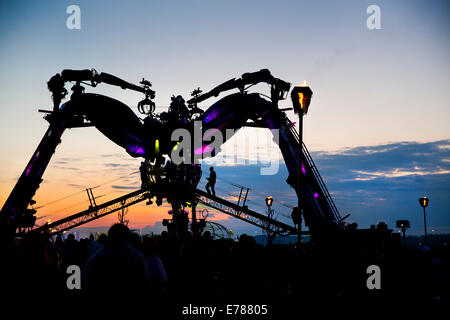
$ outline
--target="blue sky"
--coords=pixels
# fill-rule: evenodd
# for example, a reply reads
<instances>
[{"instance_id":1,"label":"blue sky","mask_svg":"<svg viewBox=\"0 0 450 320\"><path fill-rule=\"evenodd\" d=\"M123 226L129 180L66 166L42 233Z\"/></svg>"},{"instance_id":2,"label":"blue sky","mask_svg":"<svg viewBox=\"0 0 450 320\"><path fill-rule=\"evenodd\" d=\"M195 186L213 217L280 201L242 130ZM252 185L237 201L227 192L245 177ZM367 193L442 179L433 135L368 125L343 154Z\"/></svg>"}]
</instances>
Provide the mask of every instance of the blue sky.
<instances>
[{"instance_id":1,"label":"blue sky","mask_svg":"<svg viewBox=\"0 0 450 320\"><path fill-rule=\"evenodd\" d=\"M0 5L0 143L3 151L0 155L0 202L3 203L48 126L36 110L52 108L46 82L54 74L66 68L94 68L137 83L144 76L153 82L158 106L168 106L172 94L187 95L198 86L205 90L245 72L269 68L275 76L296 84L308 79L314 94L310 110L305 119L304 138L341 211L352 213L352 219L364 226L386 219L391 226L395 219L409 217L414 227L422 223L416 197L426 194L430 195L430 223L436 228L450 228L448 191L449 187L448 149L450 111L449 6L448 1L360 1L132 1L15 1L2 1ZM125 163L123 151L93 129L67 131L45 178L51 191L62 183L77 185L94 184L104 172L99 169L103 163ZM95 91L112 96L128 104L135 110L140 94L104 86ZM66 7L75 3L81 7L81 30L66 29ZM368 30L366 7L376 3L381 9L381 30ZM278 196L289 200L292 195L280 172L276 185L287 192ZM253 185L263 191L265 182L249 176L242 184ZM57 165L64 159L83 159L67 166ZM235 174L232 168L219 168L223 177ZM103 154L122 154L114 159L103 159ZM37 195L47 200L44 185ZM134 163L122 169L132 171ZM67 180L74 170L79 174ZM289 117L295 122L295 115L289 112ZM280 104L287 108L289 101Z\"/></svg>"},{"instance_id":2,"label":"blue sky","mask_svg":"<svg viewBox=\"0 0 450 320\"><path fill-rule=\"evenodd\" d=\"M450 182L450 139L426 143L403 142L365 147L358 147L343 149L336 152L312 152L312 156L324 179L342 216L349 214L348 222L357 222L359 226L365 228L382 221L386 222L390 227L395 229L395 221L405 219L411 221L411 234L423 234L423 212L418 202L419 197L429 195L430 203L427 209L429 232L450 232L449 198ZM251 188L249 206L264 207L264 198L269 194L273 196L275 201L274 207L281 221L290 221L284 217L290 214L290 210L281 204L296 206L296 195L284 181L289 174L282 164L278 173L272 176L259 176L260 166L255 165L243 167L215 167L219 177L225 177L229 181L245 181L245 185ZM226 181L218 181L222 194L229 190L233 191ZM245 174L245 180L241 178Z\"/></svg>"}]
</instances>

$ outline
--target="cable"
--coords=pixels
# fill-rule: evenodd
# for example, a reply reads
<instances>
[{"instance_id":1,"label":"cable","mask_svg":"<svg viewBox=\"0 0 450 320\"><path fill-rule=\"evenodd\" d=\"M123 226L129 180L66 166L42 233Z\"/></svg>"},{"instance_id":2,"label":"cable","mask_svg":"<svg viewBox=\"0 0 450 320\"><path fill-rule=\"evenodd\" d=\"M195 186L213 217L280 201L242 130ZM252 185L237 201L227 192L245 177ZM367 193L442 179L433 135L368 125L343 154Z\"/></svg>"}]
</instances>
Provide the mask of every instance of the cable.
<instances>
[{"instance_id":1,"label":"cable","mask_svg":"<svg viewBox=\"0 0 450 320\"><path fill-rule=\"evenodd\" d=\"M75 204L68 206L64 208L58 210L58 212L55 212L48 214L52 216L60 213L60 211L61 211L72 208L79 206L81 206L81 205L86 203L89 200L86 200L88 199L84 200Z\"/></svg>"},{"instance_id":2,"label":"cable","mask_svg":"<svg viewBox=\"0 0 450 320\"><path fill-rule=\"evenodd\" d=\"M56 203L60 201L65 200L79 194L84 193L86 189L83 189L83 190L75 192L75 193L65 196L64 196L61 198L51 201L39 206L34 208L35 209L41 209L45 207ZM139 173L139 171L136 171L131 173L109 181L107 181L92 188L89 189L95 189L107 184L109 184L116 181L124 178L134 174Z\"/></svg>"},{"instance_id":3,"label":"cable","mask_svg":"<svg viewBox=\"0 0 450 320\"><path fill-rule=\"evenodd\" d=\"M264 212L268 208L264 205L259 203L263 203L262 200L262 196L256 195L257 196L254 195L250 197L254 198L252 199L247 198L246 201L247 204L250 203L250 207L257 207L263 210L258 210ZM221 195L221 197L228 196L239 199L239 196L236 194L231 194L230 191L223 188L219 187L215 187L216 193L217 194ZM279 209L276 210L280 217L278 218L284 218L289 219L287 218L291 215L287 212ZM237 190L233 190L235 191L231 191L231 192L235 193L240 192ZM258 201L258 196L261 200L262 201ZM237 199L232 199L235 200Z\"/></svg>"},{"instance_id":4,"label":"cable","mask_svg":"<svg viewBox=\"0 0 450 320\"><path fill-rule=\"evenodd\" d=\"M95 189L101 186L106 185L119 180L127 177L140 172L141 171L136 171L134 172L133 172L129 174L113 179L100 184L94 187L90 188L91 189Z\"/></svg>"},{"instance_id":5,"label":"cable","mask_svg":"<svg viewBox=\"0 0 450 320\"><path fill-rule=\"evenodd\" d=\"M82 190L64 197L60 198L59 199L48 202L40 206L36 207L34 207L35 210L40 209L44 207L58 202L72 197L81 193L85 192L85 190Z\"/></svg>"},{"instance_id":6,"label":"cable","mask_svg":"<svg viewBox=\"0 0 450 320\"><path fill-rule=\"evenodd\" d=\"M55 212L48 214L52 216L59 213L64 210L76 207L86 203L89 200L87 199L86 199L82 201L71 205L64 208L58 210L58 212ZM97 196L96 195L95 199L101 198L107 195L105 194Z\"/></svg>"}]
</instances>

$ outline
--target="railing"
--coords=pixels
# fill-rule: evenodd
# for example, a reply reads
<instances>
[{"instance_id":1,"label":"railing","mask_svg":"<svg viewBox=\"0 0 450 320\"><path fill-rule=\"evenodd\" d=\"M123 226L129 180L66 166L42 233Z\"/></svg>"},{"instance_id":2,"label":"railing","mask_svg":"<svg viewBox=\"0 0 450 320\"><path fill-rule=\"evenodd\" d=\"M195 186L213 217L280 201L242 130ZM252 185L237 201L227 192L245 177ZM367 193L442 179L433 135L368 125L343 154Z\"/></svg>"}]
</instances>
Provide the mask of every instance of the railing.
<instances>
[{"instance_id":1,"label":"railing","mask_svg":"<svg viewBox=\"0 0 450 320\"><path fill-rule=\"evenodd\" d=\"M63 232L105 216L122 209L131 206L147 199L146 191L141 189L130 193L94 207L92 206L88 209L46 225L38 227L33 231L49 231L51 235L54 235Z\"/></svg>"},{"instance_id":2,"label":"railing","mask_svg":"<svg viewBox=\"0 0 450 320\"><path fill-rule=\"evenodd\" d=\"M60 233L82 225L143 201L148 198L147 191L141 189L99 205L69 216L49 224L34 229L34 231L48 231L52 236ZM276 228L278 234L292 234L296 232L296 228L251 210L246 207L235 204L221 198L212 196L205 192L197 189L195 192L197 197L198 202L251 224L262 228L266 228L270 225Z\"/></svg>"},{"instance_id":3,"label":"railing","mask_svg":"<svg viewBox=\"0 0 450 320\"><path fill-rule=\"evenodd\" d=\"M333 214L337 221L341 220L341 217L337 208L318 170L309 152L304 143L302 143L302 152L305 159L308 165L313 173L314 177L318 184L321 190L324 195L328 205ZM295 139L297 146L295 147L298 151L299 141L299 136L297 132L294 128L293 123L285 116L286 123Z\"/></svg>"},{"instance_id":4,"label":"railing","mask_svg":"<svg viewBox=\"0 0 450 320\"><path fill-rule=\"evenodd\" d=\"M269 225L275 228L277 234L296 234L297 230L296 228L256 212L247 208L218 197L213 196L201 190L197 189L196 192L198 202L203 204L251 224L267 230Z\"/></svg>"}]
</instances>

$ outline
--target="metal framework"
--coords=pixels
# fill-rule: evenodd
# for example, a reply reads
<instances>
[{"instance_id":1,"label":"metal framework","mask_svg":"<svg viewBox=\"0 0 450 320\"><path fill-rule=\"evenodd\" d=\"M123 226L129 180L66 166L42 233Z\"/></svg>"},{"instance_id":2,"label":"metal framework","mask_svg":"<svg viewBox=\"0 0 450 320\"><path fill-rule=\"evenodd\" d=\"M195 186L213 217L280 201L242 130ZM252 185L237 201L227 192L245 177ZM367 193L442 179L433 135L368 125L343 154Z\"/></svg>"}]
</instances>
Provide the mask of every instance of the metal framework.
<instances>
[{"instance_id":1,"label":"metal framework","mask_svg":"<svg viewBox=\"0 0 450 320\"><path fill-rule=\"evenodd\" d=\"M128 194L99 205L69 216L49 224L37 228L33 231L49 231L52 236L100 218L122 209L133 205L148 199L147 191L141 189L136 191L135 191Z\"/></svg>"},{"instance_id":2,"label":"metal framework","mask_svg":"<svg viewBox=\"0 0 450 320\"><path fill-rule=\"evenodd\" d=\"M147 190L140 189L120 197L96 206L92 206L88 209L64 218L49 224L46 224L33 230L39 232L48 231L50 235L55 235L87 223L95 220L127 207L128 207L148 199L150 196ZM251 224L264 229L271 228L275 228L277 234L282 235L296 234L296 228L256 212L247 208L247 206L241 206L221 198L213 196L202 190L196 189L195 192L197 201L209 207ZM308 235L308 232L303 233Z\"/></svg>"},{"instance_id":3,"label":"metal framework","mask_svg":"<svg viewBox=\"0 0 450 320\"><path fill-rule=\"evenodd\" d=\"M320 174L306 146L304 142L302 142L302 152L305 159L308 165L311 169L314 175L315 179L319 185L332 212L336 218L337 221L343 221L338 210ZM290 130L295 138L298 145L297 148L299 147L299 137L298 133L294 130L294 126L292 122L286 117L285 118L286 122L290 128Z\"/></svg>"},{"instance_id":4,"label":"metal framework","mask_svg":"<svg viewBox=\"0 0 450 320\"><path fill-rule=\"evenodd\" d=\"M202 123L201 130L205 132L211 129L218 130L251 126L280 130L282 138L279 145L289 172L288 182L296 191L299 202L299 208L310 217L308 226L312 225L320 227L327 224L335 224L342 220L332 199L310 155L283 110L278 108L278 101L285 99L290 88L290 84L271 75L268 69L242 74L240 78L233 78L205 93L198 89L192 93L193 98L187 101L187 107L182 96L173 97L169 110L158 115L153 114L155 107L154 102L155 92L150 89L151 83L145 80L136 85L106 73L98 73L94 70L70 70L66 69L52 77L47 84L53 99L53 111L46 111L50 127L30 160L0 212L0 227L10 234L15 233L17 229L32 228L36 222L35 210L27 207L34 204L33 197L42 179L43 174L66 128L94 126L111 140L125 149L131 156L159 162L175 147L175 142L169 139L168 133L173 129L181 126L191 132L195 132L195 120L200 119ZM257 226L270 224L282 232L292 232L294 228L252 211L245 206L249 189L242 186L237 205L219 198L210 198L201 190L196 193L200 200L211 207ZM128 195L97 207L92 190L87 190L90 203L89 209L61 220L50 225L54 232L60 232L93 220L143 200L138 190L136 195ZM115 99L94 93L85 93L82 84L94 87L100 82L143 93L146 98L138 103L139 112L148 115L145 120L139 119L130 107ZM205 111L198 109L196 104L231 89L238 89L239 93L230 94L216 102ZM268 83L271 87L270 97L259 93L247 93L248 88L259 83ZM303 188L299 183L295 183L295 178L301 171L310 177L307 187ZM202 146L194 151L203 158L210 156L207 150L212 147L203 140ZM75 82L70 100L61 104L68 92L64 87L67 82ZM198 113L202 115L194 119L193 115Z\"/></svg>"},{"instance_id":5,"label":"metal framework","mask_svg":"<svg viewBox=\"0 0 450 320\"><path fill-rule=\"evenodd\" d=\"M282 234L288 235L289 234L296 234L297 232L296 228L251 210L247 208L209 194L201 190L197 189L196 192L198 202L217 210L263 229L267 229L269 225L276 228L276 233L281 235Z\"/></svg>"},{"instance_id":6,"label":"metal framework","mask_svg":"<svg viewBox=\"0 0 450 320\"><path fill-rule=\"evenodd\" d=\"M304 142L302 142L302 154L308 166L311 170L318 185L321 191L324 196L329 208L334 216L336 220L340 222L344 220L341 216L318 170ZM298 132L294 129L294 125L285 114L282 116L294 139L291 142L292 147L296 150L299 148L300 145ZM250 127L265 128L265 124L257 122L252 123L247 121L244 126ZM298 155L297 151L294 153ZM297 170L301 170L300 168Z\"/></svg>"}]
</instances>

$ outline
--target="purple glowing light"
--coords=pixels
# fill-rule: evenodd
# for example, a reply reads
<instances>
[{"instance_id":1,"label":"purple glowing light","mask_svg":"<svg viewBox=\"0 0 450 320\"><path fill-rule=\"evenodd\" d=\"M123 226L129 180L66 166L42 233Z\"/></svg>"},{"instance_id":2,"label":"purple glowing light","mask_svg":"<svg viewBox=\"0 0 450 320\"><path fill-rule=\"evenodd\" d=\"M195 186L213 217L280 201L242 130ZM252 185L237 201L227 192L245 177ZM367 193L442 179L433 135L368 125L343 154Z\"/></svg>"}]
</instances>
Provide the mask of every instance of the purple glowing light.
<instances>
[{"instance_id":1,"label":"purple glowing light","mask_svg":"<svg viewBox=\"0 0 450 320\"><path fill-rule=\"evenodd\" d=\"M317 198L319 197L319 194L318 193L314 193L314 197Z\"/></svg>"},{"instance_id":2,"label":"purple glowing light","mask_svg":"<svg viewBox=\"0 0 450 320\"><path fill-rule=\"evenodd\" d=\"M213 120L218 116L218 112L215 110L213 111L206 116L203 121L205 122L203 123L207 123L210 122L212 120Z\"/></svg>"},{"instance_id":3,"label":"purple glowing light","mask_svg":"<svg viewBox=\"0 0 450 320\"><path fill-rule=\"evenodd\" d=\"M212 150L210 146L208 145L203 145L202 147L195 150L194 153L197 155L202 154L206 152L210 152Z\"/></svg>"},{"instance_id":4,"label":"purple glowing light","mask_svg":"<svg viewBox=\"0 0 450 320\"><path fill-rule=\"evenodd\" d=\"M222 124L215 128L209 129L205 132L203 137L203 141L207 140L211 140L208 138L217 133L220 134L220 130L223 126Z\"/></svg>"},{"instance_id":5,"label":"purple glowing light","mask_svg":"<svg viewBox=\"0 0 450 320\"><path fill-rule=\"evenodd\" d=\"M302 162L301 167L303 169L301 169L304 175L306 175L306 170L303 163Z\"/></svg>"},{"instance_id":6,"label":"purple glowing light","mask_svg":"<svg viewBox=\"0 0 450 320\"><path fill-rule=\"evenodd\" d=\"M144 148L138 145L131 145L126 148L129 153L132 153L140 155L145 155L145 151Z\"/></svg>"}]
</instances>

